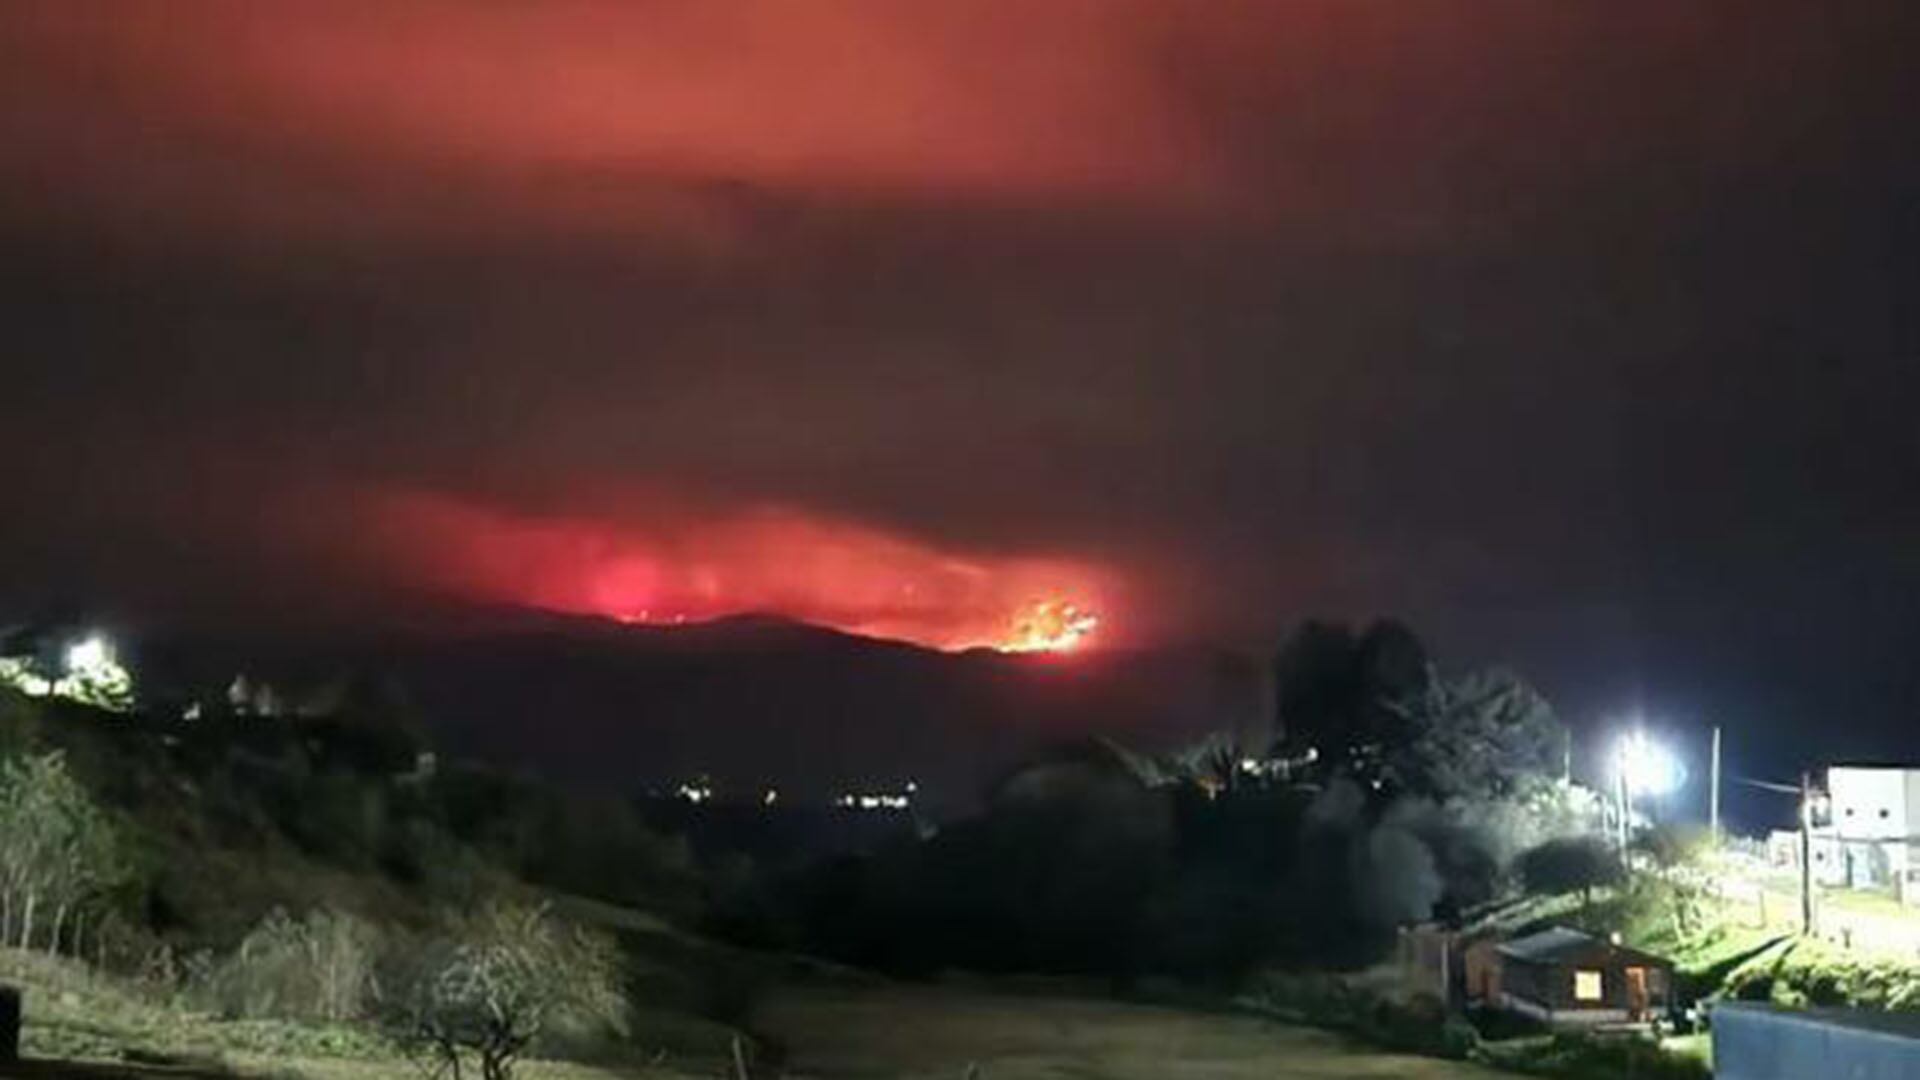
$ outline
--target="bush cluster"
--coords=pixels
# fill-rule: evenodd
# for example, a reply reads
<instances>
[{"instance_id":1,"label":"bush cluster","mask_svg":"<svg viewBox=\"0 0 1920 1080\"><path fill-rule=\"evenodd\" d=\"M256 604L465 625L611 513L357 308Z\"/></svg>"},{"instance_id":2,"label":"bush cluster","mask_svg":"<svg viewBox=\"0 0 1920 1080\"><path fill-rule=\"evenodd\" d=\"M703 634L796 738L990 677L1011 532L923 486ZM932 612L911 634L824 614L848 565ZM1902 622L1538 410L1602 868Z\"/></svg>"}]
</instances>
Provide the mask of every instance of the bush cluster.
<instances>
[{"instance_id":1,"label":"bush cluster","mask_svg":"<svg viewBox=\"0 0 1920 1080\"><path fill-rule=\"evenodd\" d=\"M1736 969L1725 979L1724 996L1738 1000L1771 1002L1792 1007L1827 1006L1908 1011L1920 1011L1920 973L1911 965L1889 960L1865 960L1839 953L1812 942L1798 942L1787 948L1759 955Z\"/></svg>"},{"instance_id":2,"label":"bush cluster","mask_svg":"<svg viewBox=\"0 0 1920 1080\"><path fill-rule=\"evenodd\" d=\"M1634 1036L1604 1037L1568 1032L1540 1040L1524 1040L1509 1046L1487 1047L1474 1057L1499 1068L1524 1074L1570 1078L1574 1080L1711 1080L1711 1068L1697 1059L1668 1052L1655 1042Z\"/></svg>"},{"instance_id":3,"label":"bush cluster","mask_svg":"<svg viewBox=\"0 0 1920 1080\"><path fill-rule=\"evenodd\" d=\"M610 937L554 918L546 907L495 900L471 912L442 912L432 929L416 933L378 926L339 910L319 907L297 918L276 908L225 955L204 950L178 959L165 944L154 946L144 983L149 991L179 1007L208 1010L226 1019L298 1021L381 1031L428 1066L456 1076L454 1063L473 1059L488 1079L510 1077L514 1058L553 1037L591 1038L624 1030L624 958Z\"/></svg>"},{"instance_id":4,"label":"bush cluster","mask_svg":"<svg viewBox=\"0 0 1920 1080\"><path fill-rule=\"evenodd\" d=\"M229 955L204 967L195 991L223 1016L238 1018L284 1018L340 1023L366 1018L377 1000L379 987L376 971L383 958L386 936L376 926L343 912L321 907L297 919L276 908Z\"/></svg>"},{"instance_id":5,"label":"bush cluster","mask_svg":"<svg viewBox=\"0 0 1920 1080\"><path fill-rule=\"evenodd\" d=\"M1480 1035L1464 1016L1449 1011L1441 1000L1426 994L1397 999L1370 991L1338 976L1322 974L1273 974L1261 977L1242 1001L1260 1011L1289 1020L1345 1032L1370 1044L1414 1054L1459 1060L1473 1056L1480 1044Z\"/></svg>"}]
</instances>

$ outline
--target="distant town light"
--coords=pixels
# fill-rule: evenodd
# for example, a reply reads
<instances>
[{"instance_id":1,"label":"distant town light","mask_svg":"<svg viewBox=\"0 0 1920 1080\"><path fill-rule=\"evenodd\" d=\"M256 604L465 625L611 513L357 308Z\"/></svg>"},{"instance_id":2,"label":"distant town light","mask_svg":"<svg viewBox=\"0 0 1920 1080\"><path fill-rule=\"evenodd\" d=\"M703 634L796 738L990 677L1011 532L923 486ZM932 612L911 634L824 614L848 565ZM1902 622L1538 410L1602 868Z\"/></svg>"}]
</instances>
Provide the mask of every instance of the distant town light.
<instances>
[{"instance_id":1,"label":"distant town light","mask_svg":"<svg viewBox=\"0 0 1920 1080\"><path fill-rule=\"evenodd\" d=\"M846 809L855 809L867 811L894 810L908 810L912 804L912 794L918 787L910 782L902 792L877 792L843 793L834 800L834 805Z\"/></svg>"}]
</instances>

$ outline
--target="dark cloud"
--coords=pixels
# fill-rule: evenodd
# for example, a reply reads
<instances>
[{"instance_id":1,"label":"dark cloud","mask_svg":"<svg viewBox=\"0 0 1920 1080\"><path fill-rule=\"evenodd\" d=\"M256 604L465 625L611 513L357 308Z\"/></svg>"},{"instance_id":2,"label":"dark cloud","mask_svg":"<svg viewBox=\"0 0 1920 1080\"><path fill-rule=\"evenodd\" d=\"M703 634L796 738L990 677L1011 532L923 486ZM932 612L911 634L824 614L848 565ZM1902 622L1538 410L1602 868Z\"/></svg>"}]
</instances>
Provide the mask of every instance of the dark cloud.
<instances>
[{"instance_id":1,"label":"dark cloud","mask_svg":"<svg viewBox=\"0 0 1920 1080\"><path fill-rule=\"evenodd\" d=\"M1475 650L1516 653L1592 699L1755 700L1838 676L1839 662L1779 623L1912 643L1915 521L1911 396L1916 232L1910 18L1899 5L997 2L740 6L693 3L13 4L0 13L0 217L8 236L9 375L0 415L30 514L12 518L4 557L12 590L111 581L153 592L296 595L407 575L315 534L352 500L433 491L513 520L648 517L654 492L742 507L772 502L934 550L998 559L1066 557L1128 580L1116 637L1265 636L1300 611L1401 611ZM1881 686L1857 707L1891 716L1916 703L1912 686Z\"/></svg>"}]
</instances>

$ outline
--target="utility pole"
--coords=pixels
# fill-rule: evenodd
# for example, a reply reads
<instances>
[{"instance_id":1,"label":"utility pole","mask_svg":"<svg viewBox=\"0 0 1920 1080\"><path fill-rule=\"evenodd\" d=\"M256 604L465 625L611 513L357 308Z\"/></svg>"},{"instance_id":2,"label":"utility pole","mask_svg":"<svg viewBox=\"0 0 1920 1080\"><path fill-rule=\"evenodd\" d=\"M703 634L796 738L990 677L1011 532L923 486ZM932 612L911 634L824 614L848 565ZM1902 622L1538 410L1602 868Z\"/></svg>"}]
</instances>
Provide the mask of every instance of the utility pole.
<instances>
[{"instance_id":1,"label":"utility pole","mask_svg":"<svg viewBox=\"0 0 1920 1080\"><path fill-rule=\"evenodd\" d=\"M1710 823L1710 836L1713 849L1718 850L1721 845L1720 803L1721 799L1721 760L1722 738L1721 727L1716 724L1712 730L1711 764Z\"/></svg>"},{"instance_id":2,"label":"utility pole","mask_svg":"<svg viewBox=\"0 0 1920 1080\"><path fill-rule=\"evenodd\" d=\"M1811 832L1813 811L1812 792L1809 773L1803 770L1800 785L1800 854L1802 935L1811 937L1814 933L1814 916L1811 862Z\"/></svg>"},{"instance_id":3,"label":"utility pole","mask_svg":"<svg viewBox=\"0 0 1920 1080\"><path fill-rule=\"evenodd\" d=\"M1618 810L1617 819L1619 852L1623 862L1626 858L1629 839L1629 818L1631 813L1629 787L1625 769L1617 769L1617 796Z\"/></svg>"}]
</instances>

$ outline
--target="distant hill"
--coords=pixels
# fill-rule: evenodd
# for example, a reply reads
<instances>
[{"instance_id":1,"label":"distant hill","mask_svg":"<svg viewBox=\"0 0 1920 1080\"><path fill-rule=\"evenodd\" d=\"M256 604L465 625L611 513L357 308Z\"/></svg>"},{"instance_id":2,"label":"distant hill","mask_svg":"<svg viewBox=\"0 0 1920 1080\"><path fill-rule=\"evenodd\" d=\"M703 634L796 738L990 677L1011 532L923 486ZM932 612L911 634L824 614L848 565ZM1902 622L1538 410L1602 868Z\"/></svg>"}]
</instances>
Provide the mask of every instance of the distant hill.
<instances>
[{"instance_id":1,"label":"distant hill","mask_svg":"<svg viewBox=\"0 0 1920 1080\"><path fill-rule=\"evenodd\" d=\"M349 673L394 687L438 741L450 749L540 771L558 780L612 791L633 792L705 773L727 794L776 786L788 797L819 798L851 787L918 780L929 802L955 808L971 803L994 776L1042 745L1096 733L1148 749L1183 743L1212 730L1253 723L1245 666L1203 649L1015 657L986 651L951 654L758 615L680 627L632 626L606 620L492 611L459 630L293 640L200 636L149 641L143 664L163 685L217 688L241 671L252 678L308 686Z\"/></svg>"}]
</instances>

